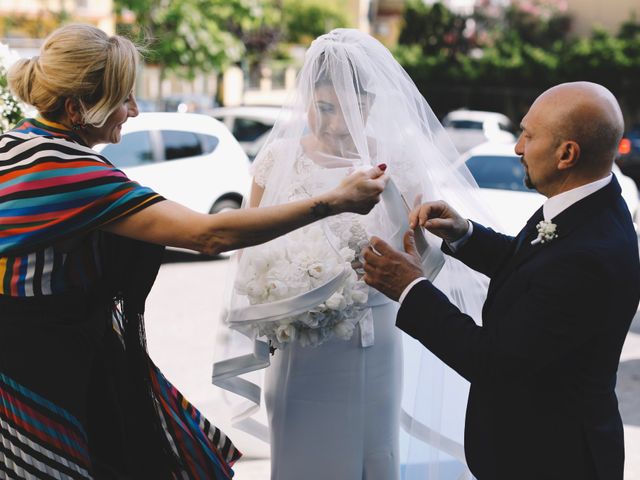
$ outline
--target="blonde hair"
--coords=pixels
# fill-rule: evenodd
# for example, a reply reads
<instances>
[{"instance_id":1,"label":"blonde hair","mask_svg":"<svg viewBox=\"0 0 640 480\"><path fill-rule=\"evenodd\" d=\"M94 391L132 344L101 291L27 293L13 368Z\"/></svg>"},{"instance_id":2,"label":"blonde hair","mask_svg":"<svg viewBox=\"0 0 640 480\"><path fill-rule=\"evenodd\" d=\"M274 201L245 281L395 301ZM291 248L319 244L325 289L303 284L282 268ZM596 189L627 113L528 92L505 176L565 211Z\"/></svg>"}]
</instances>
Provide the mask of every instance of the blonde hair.
<instances>
[{"instance_id":1,"label":"blonde hair","mask_svg":"<svg viewBox=\"0 0 640 480\"><path fill-rule=\"evenodd\" d=\"M22 59L14 64L8 72L8 84L14 94L26 103L32 105L46 118L53 120L59 119L64 113L64 103L67 98L76 98L83 113L83 124L101 127L110 115L132 93L138 65L139 53L136 47L130 40L118 35L110 36L96 27L78 24L65 26L53 32L45 41L40 51L40 55L29 59Z\"/></svg>"}]
</instances>

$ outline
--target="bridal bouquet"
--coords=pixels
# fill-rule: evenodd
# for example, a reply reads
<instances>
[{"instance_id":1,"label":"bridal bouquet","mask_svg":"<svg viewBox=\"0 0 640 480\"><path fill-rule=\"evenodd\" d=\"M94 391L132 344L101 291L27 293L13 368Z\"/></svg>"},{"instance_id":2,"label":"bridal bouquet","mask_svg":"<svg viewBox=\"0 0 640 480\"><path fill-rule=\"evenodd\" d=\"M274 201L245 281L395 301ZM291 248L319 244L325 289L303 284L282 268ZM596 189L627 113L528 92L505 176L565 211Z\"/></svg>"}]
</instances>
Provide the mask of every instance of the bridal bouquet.
<instances>
[{"instance_id":1,"label":"bridal bouquet","mask_svg":"<svg viewBox=\"0 0 640 480\"><path fill-rule=\"evenodd\" d=\"M311 291L339 275L344 278L338 289L322 303L304 312L274 321L257 323L258 335L267 337L273 347L280 348L296 340L303 346L317 346L334 336L346 340L350 339L360 318L368 297L368 287L357 276L351 265L357 253L348 246L341 248L338 256L319 225L297 231L262 249L259 256L255 255L248 259L236 282L237 293L246 295L252 305L284 300Z\"/></svg>"}]
</instances>

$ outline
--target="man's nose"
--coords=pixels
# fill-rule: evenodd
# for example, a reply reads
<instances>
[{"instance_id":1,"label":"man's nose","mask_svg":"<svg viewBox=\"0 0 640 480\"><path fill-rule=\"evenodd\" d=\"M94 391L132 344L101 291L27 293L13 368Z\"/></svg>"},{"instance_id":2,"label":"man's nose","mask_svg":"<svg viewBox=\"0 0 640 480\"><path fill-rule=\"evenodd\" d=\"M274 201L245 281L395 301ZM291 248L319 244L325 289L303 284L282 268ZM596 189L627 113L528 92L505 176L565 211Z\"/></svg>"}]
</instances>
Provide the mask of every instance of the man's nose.
<instances>
[{"instance_id":1,"label":"man's nose","mask_svg":"<svg viewBox=\"0 0 640 480\"><path fill-rule=\"evenodd\" d=\"M516 144L514 148L515 153L520 156L521 156L524 154L523 143L523 135L520 135Z\"/></svg>"}]
</instances>

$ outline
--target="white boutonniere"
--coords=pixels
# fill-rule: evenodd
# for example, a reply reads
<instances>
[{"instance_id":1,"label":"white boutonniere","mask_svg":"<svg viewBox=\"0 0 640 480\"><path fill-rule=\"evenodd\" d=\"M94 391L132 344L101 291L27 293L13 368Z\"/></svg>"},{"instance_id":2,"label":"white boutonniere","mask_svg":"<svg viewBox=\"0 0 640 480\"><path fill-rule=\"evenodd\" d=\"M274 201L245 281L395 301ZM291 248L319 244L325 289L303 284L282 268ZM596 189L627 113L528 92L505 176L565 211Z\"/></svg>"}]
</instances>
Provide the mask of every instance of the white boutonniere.
<instances>
[{"instance_id":1,"label":"white boutonniere","mask_svg":"<svg viewBox=\"0 0 640 480\"><path fill-rule=\"evenodd\" d=\"M538 234L537 238L532 241L530 245L535 245L539 243L543 244L551 241L558 237L557 230L557 225L549 221L543 220L536 225L536 227Z\"/></svg>"}]
</instances>

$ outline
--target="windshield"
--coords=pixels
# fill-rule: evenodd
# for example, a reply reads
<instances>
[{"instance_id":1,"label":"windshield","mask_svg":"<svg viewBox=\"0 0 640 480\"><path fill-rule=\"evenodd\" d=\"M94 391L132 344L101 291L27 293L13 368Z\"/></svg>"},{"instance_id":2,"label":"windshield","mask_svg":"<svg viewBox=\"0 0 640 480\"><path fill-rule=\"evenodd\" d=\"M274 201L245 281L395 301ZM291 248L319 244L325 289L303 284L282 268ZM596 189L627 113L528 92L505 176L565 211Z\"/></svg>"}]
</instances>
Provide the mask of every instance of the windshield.
<instances>
[{"instance_id":1,"label":"windshield","mask_svg":"<svg viewBox=\"0 0 640 480\"><path fill-rule=\"evenodd\" d=\"M525 172L519 157L515 156L485 155L471 156L467 161L466 164L478 184L480 188L486 188L517 191L530 191L524 184L524 180Z\"/></svg>"}]
</instances>

